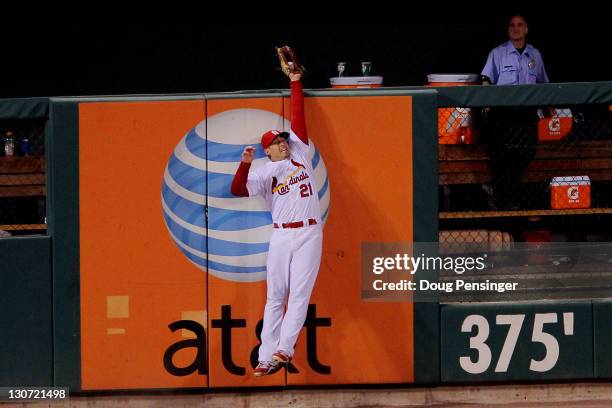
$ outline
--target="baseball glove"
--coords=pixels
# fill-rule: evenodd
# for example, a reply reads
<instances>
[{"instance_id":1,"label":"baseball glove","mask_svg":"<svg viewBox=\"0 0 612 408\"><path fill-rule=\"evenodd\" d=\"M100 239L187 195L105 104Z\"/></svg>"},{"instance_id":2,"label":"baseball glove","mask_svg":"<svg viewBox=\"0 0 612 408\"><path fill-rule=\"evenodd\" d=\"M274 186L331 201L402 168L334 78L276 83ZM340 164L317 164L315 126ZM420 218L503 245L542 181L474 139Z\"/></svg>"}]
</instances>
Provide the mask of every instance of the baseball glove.
<instances>
[{"instance_id":1,"label":"baseball glove","mask_svg":"<svg viewBox=\"0 0 612 408\"><path fill-rule=\"evenodd\" d=\"M286 75L298 73L302 74L306 71L305 67L301 65L296 55L290 46L283 46L276 48L281 68L281 69Z\"/></svg>"}]
</instances>

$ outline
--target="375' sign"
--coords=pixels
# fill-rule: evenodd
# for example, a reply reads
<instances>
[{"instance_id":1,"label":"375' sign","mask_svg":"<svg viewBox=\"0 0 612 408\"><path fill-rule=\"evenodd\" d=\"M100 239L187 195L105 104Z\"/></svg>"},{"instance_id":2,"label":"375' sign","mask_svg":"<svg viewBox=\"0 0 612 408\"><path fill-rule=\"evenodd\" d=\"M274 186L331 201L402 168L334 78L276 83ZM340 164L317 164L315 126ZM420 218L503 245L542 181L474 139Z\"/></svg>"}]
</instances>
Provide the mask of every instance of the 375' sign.
<instances>
[{"instance_id":1,"label":"375' sign","mask_svg":"<svg viewBox=\"0 0 612 408\"><path fill-rule=\"evenodd\" d=\"M463 370L471 374L480 374L485 372L490 366L492 359L491 349L486 344L490 331L488 320L481 315L469 315L465 319L460 330L465 333L471 333L475 327L476 333L470 339L470 348L478 351L478 359L473 362L470 356L463 356L458 359ZM541 360L530 359L529 371L546 372L554 368L558 361L560 352L559 343L554 335L544 332L544 323L557 323L557 313L536 313L532 333L532 342L541 343L546 350ZM525 319L525 314L518 314L514 315L496 315L496 325L509 325L508 331L494 371L499 372L507 372ZM563 313L564 335L573 335L574 321L574 312Z\"/></svg>"},{"instance_id":2,"label":"375' sign","mask_svg":"<svg viewBox=\"0 0 612 408\"><path fill-rule=\"evenodd\" d=\"M592 311L590 303L576 303L554 304L535 303L531 304L516 304L506 303L479 305L448 305L442 307L442 381L524 380L535 379L589 378L593 376L592 363L593 356L592 335Z\"/></svg>"}]
</instances>

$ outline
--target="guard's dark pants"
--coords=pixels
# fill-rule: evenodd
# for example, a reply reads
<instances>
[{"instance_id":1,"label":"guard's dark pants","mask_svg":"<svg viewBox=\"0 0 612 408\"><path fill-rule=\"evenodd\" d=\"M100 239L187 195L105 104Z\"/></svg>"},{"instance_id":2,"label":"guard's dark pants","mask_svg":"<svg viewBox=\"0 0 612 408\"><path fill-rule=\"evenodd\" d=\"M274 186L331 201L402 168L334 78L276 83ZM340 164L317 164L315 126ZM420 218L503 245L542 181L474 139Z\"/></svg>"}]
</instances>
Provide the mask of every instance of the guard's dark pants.
<instances>
[{"instance_id":1,"label":"guard's dark pants","mask_svg":"<svg viewBox=\"0 0 612 408\"><path fill-rule=\"evenodd\" d=\"M538 141L537 134L537 109L529 107L499 107L490 109L483 124L484 138L487 145L492 175L492 184L495 203L498 209L526 209L529 197L521 197L519 187L520 180L525 170L534 157Z\"/></svg>"}]
</instances>

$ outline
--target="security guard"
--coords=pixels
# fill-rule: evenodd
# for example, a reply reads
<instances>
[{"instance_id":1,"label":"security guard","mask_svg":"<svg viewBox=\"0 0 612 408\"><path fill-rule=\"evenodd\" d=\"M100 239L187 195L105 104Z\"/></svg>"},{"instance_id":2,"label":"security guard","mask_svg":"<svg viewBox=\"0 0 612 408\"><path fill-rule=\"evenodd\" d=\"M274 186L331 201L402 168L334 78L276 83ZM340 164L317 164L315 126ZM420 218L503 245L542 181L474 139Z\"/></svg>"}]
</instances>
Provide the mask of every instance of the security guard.
<instances>
[{"instance_id":1,"label":"security guard","mask_svg":"<svg viewBox=\"0 0 612 408\"><path fill-rule=\"evenodd\" d=\"M535 155L537 143L537 118L536 107L499 107L485 110L484 133L489 155L491 159L492 186L482 186L489 195L489 208L494 209L528 209L530 203L525 200L525 196L521 194L522 187L519 182L525 170ZM508 28L509 41L493 49L489 54L481 75L483 85L514 85L544 83L550 82L540 52L526 41L528 26L526 19L520 15L512 15L509 21ZM550 113L545 109L545 115Z\"/></svg>"},{"instance_id":2,"label":"security guard","mask_svg":"<svg viewBox=\"0 0 612 408\"><path fill-rule=\"evenodd\" d=\"M511 16L508 27L508 31L509 41L495 48L489 53L487 61L481 73L483 81L491 84L500 85L510 85L544 83L549 82L542 57L539 51L530 44L526 43L526 36L528 32L528 24L524 17L519 15Z\"/></svg>"}]
</instances>

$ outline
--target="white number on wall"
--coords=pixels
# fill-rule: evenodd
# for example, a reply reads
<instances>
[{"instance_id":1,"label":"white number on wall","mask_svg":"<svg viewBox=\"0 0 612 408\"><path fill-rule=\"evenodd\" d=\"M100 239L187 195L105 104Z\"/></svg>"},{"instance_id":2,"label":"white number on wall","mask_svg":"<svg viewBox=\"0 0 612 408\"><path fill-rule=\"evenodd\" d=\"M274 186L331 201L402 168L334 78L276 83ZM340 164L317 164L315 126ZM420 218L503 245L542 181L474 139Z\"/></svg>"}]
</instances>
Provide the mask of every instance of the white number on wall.
<instances>
[{"instance_id":1,"label":"white number on wall","mask_svg":"<svg viewBox=\"0 0 612 408\"><path fill-rule=\"evenodd\" d=\"M532 337L532 341L542 343L546 350L544 358L539 361L531 359L530 366L530 371L543 372L551 370L557 363L559 355L559 345L556 338L550 334L544 332L544 324L549 323L557 323L557 313L548 313L544 314L535 314L534 327Z\"/></svg>"},{"instance_id":2,"label":"white number on wall","mask_svg":"<svg viewBox=\"0 0 612 408\"><path fill-rule=\"evenodd\" d=\"M524 313L520 315L500 315L496 316L496 325L510 325L498 362L495 369L495 372L507 372L519 335L525 317Z\"/></svg>"},{"instance_id":3,"label":"white number on wall","mask_svg":"<svg viewBox=\"0 0 612 408\"><path fill-rule=\"evenodd\" d=\"M489 325L487 320L481 315L471 315L466 317L462 325L461 330L463 332L471 333L474 326L477 328L477 335L470 338L470 348L478 351L478 355L476 362L472 362L470 357L460 357L460 365L465 371L471 374L479 374L486 371L490 364L492 356L490 348L485 343L489 335Z\"/></svg>"},{"instance_id":4,"label":"white number on wall","mask_svg":"<svg viewBox=\"0 0 612 408\"><path fill-rule=\"evenodd\" d=\"M461 327L461 333L472 333L476 327L476 332L470 339L470 349L477 350L477 356L475 362L468 356L460 356L459 362L462 369L471 374L481 374L488 370L492 361L492 353L490 348L486 343L490 333L489 323L483 315L469 315L464 320ZM557 313L537 313L535 317L531 340L535 343L540 343L544 345L545 351L544 357L540 360L531 359L529 370L537 372L547 372L554 368L558 361L560 353L558 340L552 335L544 331L545 324L554 324L558 322ZM495 372L507 372L515 349L526 314L518 314L514 315L496 315L496 325L509 325L508 331L495 368ZM563 326L565 335L574 335L574 312L563 313Z\"/></svg>"}]
</instances>

